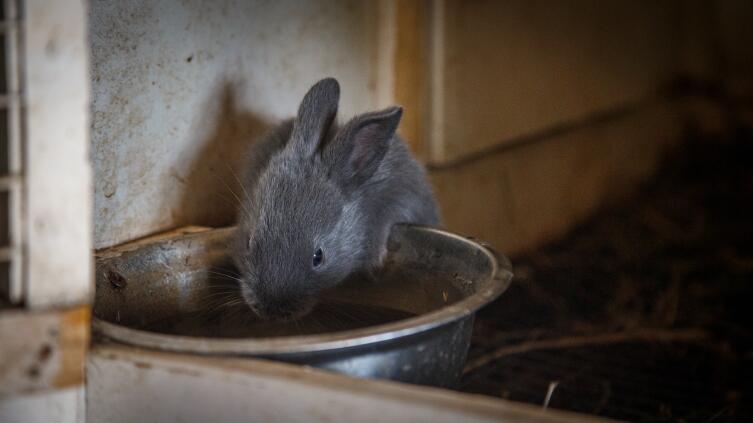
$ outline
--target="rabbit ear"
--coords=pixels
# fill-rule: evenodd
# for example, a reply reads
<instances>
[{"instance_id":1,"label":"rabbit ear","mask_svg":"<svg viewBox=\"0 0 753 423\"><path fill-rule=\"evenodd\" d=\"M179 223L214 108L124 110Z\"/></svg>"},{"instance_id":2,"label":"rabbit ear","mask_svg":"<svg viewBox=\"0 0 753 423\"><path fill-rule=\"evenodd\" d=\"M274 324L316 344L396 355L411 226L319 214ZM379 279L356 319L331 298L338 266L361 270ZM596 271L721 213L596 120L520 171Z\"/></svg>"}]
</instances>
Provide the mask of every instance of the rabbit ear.
<instances>
[{"instance_id":1,"label":"rabbit ear","mask_svg":"<svg viewBox=\"0 0 753 423\"><path fill-rule=\"evenodd\" d=\"M357 188L372 176L377 169L389 147L390 141L394 135L402 115L402 107L391 107L380 111L374 112L355 117L343 127L332 142L327 145L323 153L323 159L346 191Z\"/></svg>"},{"instance_id":2,"label":"rabbit ear","mask_svg":"<svg viewBox=\"0 0 753 423\"><path fill-rule=\"evenodd\" d=\"M337 113L340 91L339 83L333 78L327 78L319 81L305 95L299 107L297 115L294 121L291 136L290 147L304 157L309 157L314 154L332 123Z\"/></svg>"}]
</instances>

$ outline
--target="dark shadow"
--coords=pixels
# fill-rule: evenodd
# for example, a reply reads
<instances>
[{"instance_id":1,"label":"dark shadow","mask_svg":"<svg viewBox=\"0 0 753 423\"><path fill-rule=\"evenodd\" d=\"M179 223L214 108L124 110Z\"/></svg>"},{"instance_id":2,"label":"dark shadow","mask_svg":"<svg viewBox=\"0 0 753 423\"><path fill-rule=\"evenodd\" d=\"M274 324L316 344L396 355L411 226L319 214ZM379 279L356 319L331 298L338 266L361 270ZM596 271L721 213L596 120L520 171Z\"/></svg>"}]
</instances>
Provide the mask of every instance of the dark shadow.
<instances>
[{"instance_id":1,"label":"dark shadow","mask_svg":"<svg viewBox=\"0 0 753 423\"><path fill-rule=\"evenodd\" d=\"M215 127L210 136L202 143L203 147L191 167L190 173L183 178L176 172L170 175L183 185L183 196L178 214L173 219L176 226L191 225L200 225L217 227L230 225L234 223L240 199L245 195L239 181L245 173L247 153L252 143L257 141L272 125L253 114L238 107L235 95L236 86L228 81L222 86L218 110L207 110L208 115L215 115Z\"/></svg>"}]
</instances>

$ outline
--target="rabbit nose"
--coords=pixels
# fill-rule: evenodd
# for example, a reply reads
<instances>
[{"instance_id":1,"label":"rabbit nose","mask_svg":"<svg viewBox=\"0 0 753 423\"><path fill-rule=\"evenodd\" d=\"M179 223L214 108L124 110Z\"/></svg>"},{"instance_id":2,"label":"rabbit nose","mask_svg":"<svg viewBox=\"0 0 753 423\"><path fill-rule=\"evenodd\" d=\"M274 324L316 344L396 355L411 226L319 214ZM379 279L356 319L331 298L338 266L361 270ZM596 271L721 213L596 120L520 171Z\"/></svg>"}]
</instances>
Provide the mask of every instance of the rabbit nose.
<instances>
[{"instance_id":1,"label":"rabbit nose","mask_svg":"<svg viewBox=\"0 0 753 423\"><path fill-rule=\"evenodd\" d=\"M295 297L295 298L283 296L267 298L259 304L261 310L260 317L267 319L278 320L290 320L306 314L312 307L311 301Z\"/></svg>"},{"instance_id":2,"label":"rabbit nose","mask_svg":"<svg viewBox=\"0 0 753 423\"><path fill-rule=\"evenodd\" d=\"M295 315L295 308L288 303L281 301L277 301L269 303L265 303L262 309L262 318L272 319L283 320L291 318Z\"/></svg>"}]
</instances>

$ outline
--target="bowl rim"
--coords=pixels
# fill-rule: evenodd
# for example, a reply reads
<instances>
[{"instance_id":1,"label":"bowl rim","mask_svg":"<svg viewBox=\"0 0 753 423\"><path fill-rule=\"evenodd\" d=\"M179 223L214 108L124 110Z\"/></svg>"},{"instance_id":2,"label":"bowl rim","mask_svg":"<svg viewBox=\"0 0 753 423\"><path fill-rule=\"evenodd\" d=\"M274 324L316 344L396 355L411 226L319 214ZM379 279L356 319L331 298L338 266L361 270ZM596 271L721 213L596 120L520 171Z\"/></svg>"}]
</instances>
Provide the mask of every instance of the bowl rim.
<instances>
[{"instance_id":1,"label":"bowl rim","mask_svg":"<svg viewBox=\"0 0 753 423\"><path fill-rule=\"evenodd\" d=\"M510 260L481 241L436 228L417 225L410 225L412 229L430 232L451 238L469 245L486 255L491 264L491 271L487 279L483 281L481 290L455 303L444 306L428 313L389 323L342 331L319 334L278 337L243 338L215 338L168 334L137 329L104 320L96 316L92 316L92 325L93 331L109 339L131 345L175 352L222 355L281 356L349 349L398 340L427 332L433 329L453 323L473 314L480 308L496 299L509 287L513 275Z\"/></svg>"}]
</instances>

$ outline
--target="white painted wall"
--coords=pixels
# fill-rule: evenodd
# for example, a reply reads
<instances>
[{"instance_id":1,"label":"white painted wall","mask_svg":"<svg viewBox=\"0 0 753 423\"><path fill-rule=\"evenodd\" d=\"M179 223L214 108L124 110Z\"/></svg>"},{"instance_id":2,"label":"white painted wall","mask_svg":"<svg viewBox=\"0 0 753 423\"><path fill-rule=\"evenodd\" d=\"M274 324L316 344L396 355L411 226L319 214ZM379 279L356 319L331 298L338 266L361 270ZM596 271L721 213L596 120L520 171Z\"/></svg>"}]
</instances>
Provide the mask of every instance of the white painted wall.
<instances>
[{"instance_id":1,"label":"white painted wall","mask_svg":"<svg viewBox=\"0 0 753 423\"><path fill-rule=\"evenodd\" d=\"M92 100L92 155L95 169L94 228L95 248L101 248L186 223L221 224L229 222L235 200L222 181L235 181L227 167L239 168L241 156L252 136L260 134L271 124L294 114L305 91L317 80L327 75L338 78L342 87L341 117L378 107L377 49L378 3L341 0L291 1L176 1L125 1L91 2L90 17Z\"/></svg>"}]
</instances>

